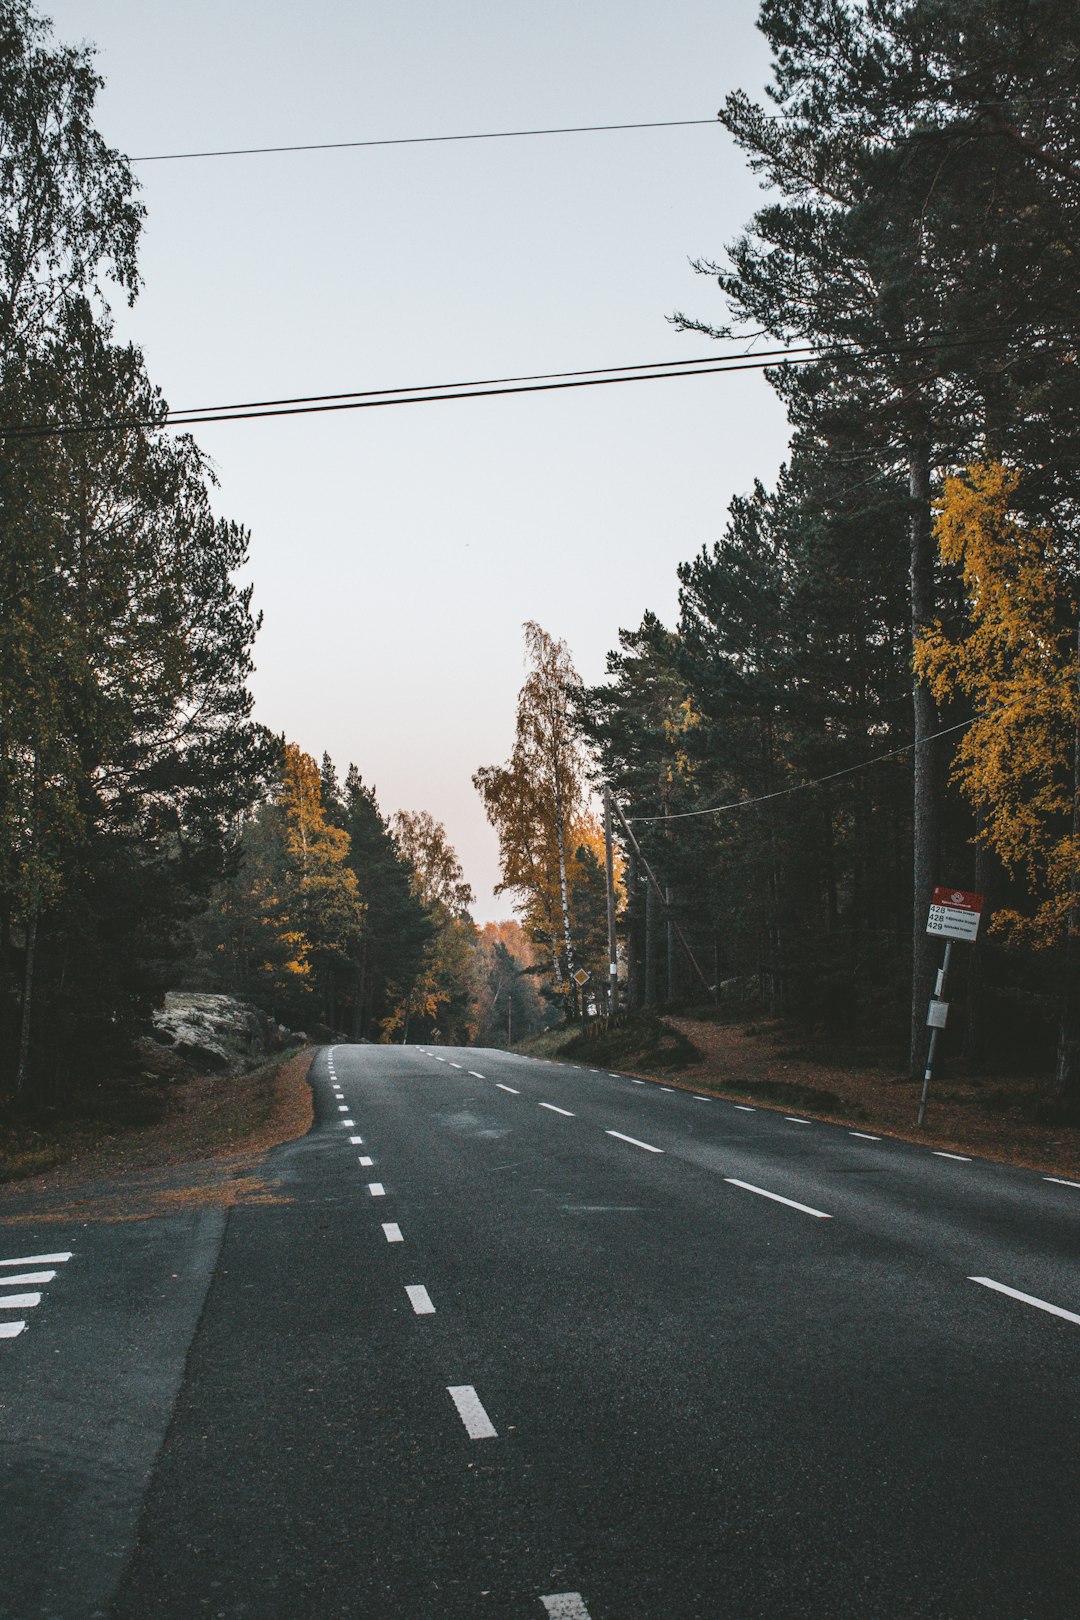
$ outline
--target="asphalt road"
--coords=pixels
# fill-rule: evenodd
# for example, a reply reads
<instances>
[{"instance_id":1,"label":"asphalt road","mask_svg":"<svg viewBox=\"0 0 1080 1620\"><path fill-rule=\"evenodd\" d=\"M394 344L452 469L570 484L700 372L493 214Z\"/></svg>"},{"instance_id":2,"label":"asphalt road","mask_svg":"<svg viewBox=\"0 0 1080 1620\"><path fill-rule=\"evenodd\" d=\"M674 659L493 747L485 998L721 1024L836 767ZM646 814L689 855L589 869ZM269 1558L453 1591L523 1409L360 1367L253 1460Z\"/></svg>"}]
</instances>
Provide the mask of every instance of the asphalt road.
<instances>
[{"instance_id":1,"label":"asphalt road","mask_svg":"<svg viewBox=\"0 0 1080 1620\"><path fill-rule=\"evenodd\" d=\"M492 1051L338 1046L315 1059L316 1126L270 1159L278 1202L236 1207L219 1223L61 1231L62 1224L2 1230L3 1259L71 1249L19 1337L0 1341L6 1485L0 1482L0 1613L8 1620L340 1617L387 1620L782 1620L786 1617L1069 1617L1080 1615L1080 1186L622 1077Z\"/></svg>"}]
</instances>

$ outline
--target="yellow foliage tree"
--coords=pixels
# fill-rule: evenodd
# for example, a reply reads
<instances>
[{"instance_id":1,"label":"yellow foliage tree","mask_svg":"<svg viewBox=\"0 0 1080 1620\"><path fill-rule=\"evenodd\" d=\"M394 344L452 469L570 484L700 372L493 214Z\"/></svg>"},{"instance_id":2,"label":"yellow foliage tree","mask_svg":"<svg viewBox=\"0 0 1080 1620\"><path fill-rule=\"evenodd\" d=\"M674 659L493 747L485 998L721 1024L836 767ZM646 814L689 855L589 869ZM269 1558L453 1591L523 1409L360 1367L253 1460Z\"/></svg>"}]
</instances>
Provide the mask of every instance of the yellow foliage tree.
<instances>
[{"instance_id":1,"label":"yellow foliage tree","mask_svg":"<svg viewBox=\"0 0 1080 1620\"><path fill-rule=\"evenodd\" d=\"M1022 475L993 460L968 467L962 476L947 479L937 510L936 528L942 561L960 570L969 621L963 636L950 636L939 621L919 639L915 652L916 668L939 702L962 696L970 702L975 716L958 749L953 778L983 816L981 835L1010 872L1023 876L1034 901L1031 913L1000 909L993 922L997 929L1038 948L1063 947L1065 1004L1057 1074L1063 1086L1080 1088L1080 1036L1077 1031L1076 959L1080 946L1080 607L1077 560L1051 529L1027 522L1021 508Z\"/></svg>"}]
</instances>

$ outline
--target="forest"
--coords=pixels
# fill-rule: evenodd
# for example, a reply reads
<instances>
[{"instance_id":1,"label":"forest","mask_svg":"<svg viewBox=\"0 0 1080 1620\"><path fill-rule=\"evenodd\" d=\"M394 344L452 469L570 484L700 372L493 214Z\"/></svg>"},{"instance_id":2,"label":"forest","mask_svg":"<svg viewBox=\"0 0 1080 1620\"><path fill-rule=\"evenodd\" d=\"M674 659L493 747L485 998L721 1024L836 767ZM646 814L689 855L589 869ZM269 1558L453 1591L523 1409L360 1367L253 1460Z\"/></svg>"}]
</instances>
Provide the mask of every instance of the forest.
<instances>
[{"instance_id":1,"label":"forest","mask_svg":"<svg viewBox=\"0 0 1080 1620\"><path fill-rule=\"evenodd\" d=\"M976 1072L1043 1072L1069 1117L1080 1117L1080 368L1080 16L1073 0L762 0L759 25L773 52L768 104L732 93L718 115L763 183L765 200L737 240L696 261L705 313L672 313L672 327L762 356L790 419L790 450L779 476L736 494L712 536L687 535L673 624L651 611L618 632L603 681L585 684L558 635L530 621L511 752L472 778L500 845L504 888L520 920L476 928L469 885L443 827L423 810L384 816L371 785L254 721L250 682L256 633L245 526L215 514L214 472L190 434L174 432L138 347L115 340L109 300L136 300L143 211L129 163L94 130L98 80L89 48L60 46L28 0L0 0L0 1094L18 1101L59 1097L128 1063L133 1039L168 987L228 991L313 1038L510 1042L553 1021L728 1001L754 1004L840 1048L859 1043L918 1074L940 946L924 930L935 885L983 893L987 918L976 944L960 952L949 1041ZM609 991L608 878L600 793L612 797L620 988Z\"/></svg>"},{"instance_id":2,"label":"forest","mask_svg":"<svg viewBox=\"0 0 1080 1620\"><path fill-rule=\"evenodd\" d=\"M116 341L109 300L134 301L139 291L138 245L145 218L129 163L94 130L94 104L101 87L88 46L61 46L27 0L0 2L0 558L0 1104L47 1109L131 1068L134 1042L168 988L195 988L239 995L310 1038L468 1040L494 1028L526 1034L552 1016L531 968L535 953L517 924L474 926L470 891L442 826L424 811L385 818L354 766L344 778L254 720L250 681L258 620L244 576L251 538L242 524L214 515L214 472L191 436L166 430L167 403L150 379L138 347Z\"/></svg>"},{"instance_id":3,"label":"forest","mask_svg":"<svg viewBox=\"0 0 1080 1620\"><path fill-rule=\"evenodd\" d=\"M625 996L630 1008L743 998L835 1045L860 1046L920 1074L940 945L925 933L931 893L939 884L984 895L988 922L960 953L949 1038L958 1059L981 1072L1043 1073L1070 1117L1080 1115L1080 518L1077 477L1080 275L1080 12L1059 0L857 4L852 0L764 0L759 19L774 58L769 106L733 93L718 114L767 188L768 199L722 256L694 266L720 293L716 318L674 314L677 328L778 355L767 374L789 413L791 446L779 478L737 494L717 535L687 547L674 625L649 612L620 633L603 682L584 688L566 650L527 626L535 677L547 666L548 706L523 689L514 757L476 779L502 843L506 883L525 898L535 937L561 958L554 975L565 984L594 920L588 841L577 834L593 788L609 786L625 815Z\"/></svg>"}]
</instances>

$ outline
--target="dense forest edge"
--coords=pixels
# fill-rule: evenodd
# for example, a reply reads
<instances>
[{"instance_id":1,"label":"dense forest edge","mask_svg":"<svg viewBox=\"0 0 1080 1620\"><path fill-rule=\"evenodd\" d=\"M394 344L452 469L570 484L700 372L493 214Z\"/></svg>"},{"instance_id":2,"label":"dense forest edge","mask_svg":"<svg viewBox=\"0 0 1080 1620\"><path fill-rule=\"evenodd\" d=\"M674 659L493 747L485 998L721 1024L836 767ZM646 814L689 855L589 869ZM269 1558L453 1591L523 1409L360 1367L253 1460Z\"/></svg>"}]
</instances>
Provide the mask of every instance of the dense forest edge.
<instances>
[{"instance_id":1,"label":"dense forest edge","mask_svg":"<svg viewBox=\"0 0 1080 1620\"><path fill-rule=\"evenodd\" d=\"M767 200L721 258L695 261L718 313L671 316L678 331L788 351L767 373L791 419L790 453L777 478L736 495L713 536L688 535L674 623L649 610L619 633L602 682L584 683L563 640L530 621L509 757L477 768L472 780L499 841L504 893L516 920L476 926L472 891L444 827L425 810L384 812L365 777L255 722L250 685L257 636L245 527L216 513L213 470L191 436L166 429L167 405L135 345L116 342L109 301L137 299L143 210L129 164L93 128L98 79L90 47L60 45L29 0L0 0L0 1124L28 1165L64 1116L109 1131L166 1103L152 1049L166 992L230 997L269 1020L278 1042L371 1041L515 1046L559 1025L582 1041L664 1029L698 1008L772 1030L809 1060L879 1069L911 1102L927 1062L927 1013L942 949L925 931L930 894L939 883L986 897L978 939L955 950L940 1073L1007 1121L1080 1126L1080 273L1080 13L1067 0L763 0L759 24L774 54L769 105L731 94L718 115L768 189Z\"/></svg>"}]
</instances>

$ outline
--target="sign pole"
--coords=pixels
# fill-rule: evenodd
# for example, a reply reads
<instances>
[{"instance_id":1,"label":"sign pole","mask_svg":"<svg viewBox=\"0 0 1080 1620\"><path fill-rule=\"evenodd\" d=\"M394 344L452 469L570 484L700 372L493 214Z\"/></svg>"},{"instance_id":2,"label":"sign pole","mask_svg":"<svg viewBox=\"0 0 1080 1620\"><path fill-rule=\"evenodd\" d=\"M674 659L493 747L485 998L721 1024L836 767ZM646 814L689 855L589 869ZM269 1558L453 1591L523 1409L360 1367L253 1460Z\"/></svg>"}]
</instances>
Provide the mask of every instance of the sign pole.
<instances>
[{"instance_id":1,"label":"sign pole","mask_svg":"<svg viewBox=\"0 0 1080 1620\"><path fill-rule=\"evenodd\" d=\"M611 798L610 788L605 787L603 796L604 814L606 896L609 969L608 994L608 1007L609 1023L618 1010L618 980L613 840Z\"/></svg>"},{"instance_id":2,"label":"sign pole","mask_svg":"<svg viewBox=\"0 0 1080 1620\"><path fill-rule=\"evenodd\" d=\"M984 907L983 894L937 886L932 893L926 930L927 934L942 937L946 940L943 962L938 974L926 1021L931 1031L916 1125L922 1127L925 1121L928 1097L939 1035L946 1026L949 1008L944 995L954 940L973 944L977 937Z\"/></svg>"},{"instance_id":3,"label":"sign pole","mask_svg":"<svg viewBox=\"0 0 1080 1620\"><path fill-rule=\"evenodd\" d=\"M931 1027L928 1051L917 1121L919 1127L924 1125L927 1103L938 1039L944 1024L943 1017L931 1023ZM953 941L949 939L946 943L942 965L938 971L936 983L928 1021L937 1018L937 1003L943 1008L947 1005L942 1000L944 993L953 945Z\"/></svg>"}]
</instances>

